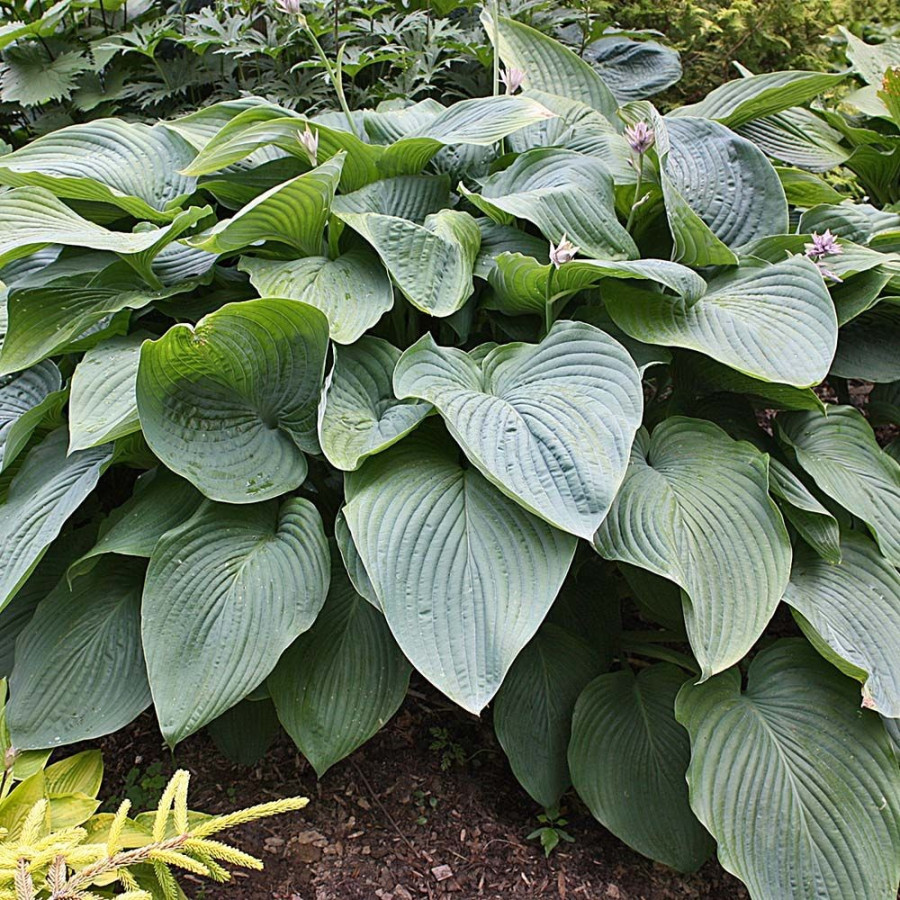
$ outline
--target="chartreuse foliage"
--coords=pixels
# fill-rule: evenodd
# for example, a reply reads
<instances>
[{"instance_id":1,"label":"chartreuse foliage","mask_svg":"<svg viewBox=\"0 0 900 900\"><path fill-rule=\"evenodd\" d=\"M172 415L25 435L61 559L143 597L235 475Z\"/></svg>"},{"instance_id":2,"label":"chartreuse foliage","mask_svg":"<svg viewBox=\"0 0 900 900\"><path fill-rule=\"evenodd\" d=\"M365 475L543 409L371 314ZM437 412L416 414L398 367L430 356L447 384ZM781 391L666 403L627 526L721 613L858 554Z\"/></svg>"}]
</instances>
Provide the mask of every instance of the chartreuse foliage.
<instances>
[{"instance_id":1,"label":"chartreuse foliage","mask_svg":"<svg viewBox=\"0 0 900 900\"><path fill-rule=\"evenodd\" d=\"M492 708L498 739L518 780L540 805L553 809L571 784L601 823L642 854L689 872L715 852L758 900L895 899L900 871L900 771L890 737L900 730L900 452L869 424L900 425L900 214L896 207L900 122L894 46L850 43L850 62L866 84L847 97L861 113L850 121L818 98L852 76L796 72L747 75L664 117L646 100L651 83L585 60L524 23L483 17L510 83L521 78L525 90L442 105L430 100L351 112L317 115L252 100L217 105L153 126L109 120L63 129L0 159L0 274L4 293L0 380L0 661L12 689L5 719L24 766L53 748L117 730L152 704L170 746L205 727L230 757L252 763L282 725L320 774L370 738L400 707L413 669L468 712ZM840 163L855 174L844 194L819 176ZM848 381L876 381L867 409Z\"/></svg>"},{"instance_id":2,"label":"chartreuse foliage","mask_svg":"<svg viewBox=\"0 0 900 900\"><path fill-rule=\"evenodd\" d=\"M262 861L215 838L223 831L248 822L304 808L309 801L298 797L278 800L217 817L188 811L189 772L177 770L162 793L157 810L132 814L130 799L122 802L115 813L99 813L103 763L100 751L87 750L49 765L50 751L21 751L12 746L5 705L7 687L5 679L0 679L0 752L3 766L0 781L0 898L6 900L86 900L114 896L131 900L187 900L175 874L177 870L223 883L232 877L226 866L262 869Z\"/></svg>"}]
</instances>

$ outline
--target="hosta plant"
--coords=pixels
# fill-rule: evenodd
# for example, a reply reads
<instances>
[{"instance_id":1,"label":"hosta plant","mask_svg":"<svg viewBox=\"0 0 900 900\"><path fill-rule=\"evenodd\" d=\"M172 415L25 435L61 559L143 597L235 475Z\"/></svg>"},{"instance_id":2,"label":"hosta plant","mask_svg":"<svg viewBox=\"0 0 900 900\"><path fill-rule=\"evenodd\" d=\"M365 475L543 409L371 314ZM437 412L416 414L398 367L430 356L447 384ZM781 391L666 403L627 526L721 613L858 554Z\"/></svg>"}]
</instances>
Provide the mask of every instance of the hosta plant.
<instances>
[{"instance_id":1,"label":"hosta plant","mask_svg":"<svg viewBox=\"0 0 900 900\"><path fill-rule=\"evenodd\" d=\"M877 128L821 111L821 100L848 76L799 71L746 75L663 117L646 99L622 102L588 62L525 24L484 15L506 93L444 105L432 100L310 116L245 97L151 126L110 119L60 130L0 159L0 274L7 290L1 359L0 660L10 675L9 729L15 745L30 751L82 740L122 728L151 704L170 746L205 727L230 756L252 761L282 726L320 774L372 736L400 706L412 668L474 715L488 708L514 774L539 805L552 810L571 783L599 821L636 850L677 869L693 871L714 853L761 900L855 897L894 900L900 876L900 463L861 410L860 381L877 382L870 412L899 423L900 213L845 197L821 173L854 140L869 148L866 184L891 181L898 130L894 74L883 75Z\"/></svg>"}]
</instances>

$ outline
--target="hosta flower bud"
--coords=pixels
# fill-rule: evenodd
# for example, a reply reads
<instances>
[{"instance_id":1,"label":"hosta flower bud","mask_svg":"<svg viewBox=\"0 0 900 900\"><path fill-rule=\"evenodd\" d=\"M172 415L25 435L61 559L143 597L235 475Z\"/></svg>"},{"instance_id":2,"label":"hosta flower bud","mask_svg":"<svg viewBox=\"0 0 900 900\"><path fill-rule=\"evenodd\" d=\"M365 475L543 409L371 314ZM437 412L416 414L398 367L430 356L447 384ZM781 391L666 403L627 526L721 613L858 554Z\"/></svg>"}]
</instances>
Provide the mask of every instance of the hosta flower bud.
<instances>
[{"instance_id":1,"label":"hosta flower bud","mask_svg":"<svg viewBox=\"0 0 900 900\"><path fill-rule=\"evenodd\" d=\"M563 264L572 261L580 249L570 242L564 234L559 244L555 246L551 243L549 254L550 260L557 269Z\"/></svg>"},{"instance_id":2,"label":"hosta flower bud","mask_svg":"<svg viewBox=\"0 0 900 900\"><path fill-rule=\"evenodd\" d=\"M639 121L634 125L626 127L625 132L625 136L632 150L641 155L647 152L653 146L655 139L655 134L652 128L644 121Z\"/></svg>"},{"instance_id":3,"label":"hosta flower bud","mask_svg":"<svg viewBox=\"0 0 900 900\"><path fill-rule=\"evenodd\" d=\"M828 228L824 233L820 235L814 232L811 234L812 239L811 243L805 243L805 255L809 258L815 260L819 259L825 256L843 254L843 249L835 237Z\"/></svg>"},{"instance_id":4,"label":"hosta flower bud","mask_svg":"<svg viewBox=\"0 0 900 900\"><path fill-rule=\"evenodd\" d=\"M296 16L300 14L301 5L300 0L275 0L276 5L285 13Z\"/></svg>"},{"instance_id":5,"label":"hosta flower bud","mask_svg":"<svg viewBox=\"0 0 900 900\"><path fill-rule=\"evenodd\" d=\"M509 96L515 93L522 87L526 74L524 70L512 67L514 68L504 68L500 74L500 79L506 88L506 92Z\"/></svg>"},{"instance_id":6,"label":"hosta flower bud","mask_svg":"<svg viewBox=\"0 0 900 900\"><path fill-rule=\"evenodd\" d=\"M306 151L312 166L317 166L317 156L319 139L318 132L312 132L307 123L304 133L298 135L298 140Z\"/></svg>"},{"instance_id":7,"label":"hosta flower bud","mask_svg":"<svg viewBox=\"0 0 900 900\"><path fill-rule=\"evenodd\" d=\"M10 746L6 751L4 755L4 768L8 770L12 769L20 753L20 751L14 747Z\"/></svg>"}]
</instances>

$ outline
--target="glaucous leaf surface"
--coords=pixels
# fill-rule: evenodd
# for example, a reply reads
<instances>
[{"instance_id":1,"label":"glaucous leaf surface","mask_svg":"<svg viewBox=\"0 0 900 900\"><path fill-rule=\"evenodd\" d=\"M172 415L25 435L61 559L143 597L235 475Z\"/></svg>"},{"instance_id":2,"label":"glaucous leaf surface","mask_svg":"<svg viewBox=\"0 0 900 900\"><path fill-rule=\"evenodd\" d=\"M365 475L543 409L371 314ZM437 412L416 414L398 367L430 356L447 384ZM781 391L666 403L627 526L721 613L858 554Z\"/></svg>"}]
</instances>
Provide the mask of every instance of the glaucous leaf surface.
<instances>
[{"instance_id":1,"label":"glaucous leaf surface","mask_svg":"<svg viewBox=\"0 0 900 900\"><path fill-rule=\"evenodd\" d=\"M817 268L807 259L795 256L771 265L744 266L711 282L706 293L690 307L674 297L626 285L615 285L604 294L605 303L616 324L637 340L695 350L756 379L801 387L817 385L828 373L837 343L837 322L833 303Z\"/></svg>"},{"instance_id":2,"label":"glaucous leaf surface","mask_svg":"<svg viewBox=\"0 0 900 900\"><path fill-rule=\"evenodd\" d=\"M777 434L787 447L796 454L797 463L808 473L823 492L868 525L883 556L896 566L900 566L900 465L880 448L870 426L855 408L844 406L829 406L827 415L813 412L793 412L780 415L776 418Z\"/></svg>"},{"instance_id":3,"label":"glaucous leaf surface","mask_svg":"<svg viewBox=\"0 0 900 900\"><path fill-rule=\"evenodd\" d=\"M195 157L195 151L183 138L164 127L107 118L67 127L43 135L15 152L4 155L0 164L0 183L14 187L33 186L45 188L59 198L109 203L138 218L161 223L169 221L177 214L179 207L195 190L195 180L179 173Z\"/></svg>"},{"instance_id":4,"label":"glaucous leaf surface","mask_svg":"<svg viewBox=\"0 0 900 900\"><path fill-rule=\"evenodd\" d=\"M638 256L636 245L616 216L613 179L606 165L598 159L565 149L549 148L530 150L518 156L509 167L486 178L477 193L460 186L463 195L489 217L502 224L510 224L517 217L533 223L551 243L557 244L566 237L579 248L580 254L601 259L632 259Z\"/></svg>"},{"instance_id":5,"label":"glaucous leaf surface","mask_svg":"<svg viewBox=\"0 0 900 900\"><path fill-rule=\"evenodd\" d=\"M860 711L855 685L818 656L804 640L780 640L757 654L749 668L746 691L741 689L741 672L735 667L700 685L686 684L677 697L676 716L691 735L691 762L687 774L693 811L717 841L719 862L746 883L754 900L818 900L823 897L863 896L877 900L894 900L900 878L900 772L887 734L875 712Z\"/></svg>"},{"instance_id":6,"label":"glaucous leaf surface","mask_svg":"<svg viewBox=\"0 0 900 900\"><path fill-rule=\"evenodd\" d=\"M643 405L640 377L628 352L612 338L587 323L557 322L540 344L507 344L477 355L438 346L428 334L406 351L394 371L394 391L399 398L417 397L433 404L445 421L450 432L470 460L488 480L527 509L563 531L590 540L603 520L623 479L634 434L640 424Z\"/></svg>"},{"instance_id":7,"label":"glaucous leaf surface","mask_svg":"<svg viewBox=\"0 0 900 900\"><path fill-rule=\"evenodd\" d=\"M644 430L638 433L625 481L593 542L601 556L638 566L677 583L684 591L684 613L690 645L701 667L704 680L734 664L750 650L770 620L786 586L790 571L791 547L782 517L768 494L768 458L747 442L733 441L725 432L708 421L673 416L656 425L651 436Z\"/></svg>"},{"instance_id":8,"label":"glaucous leaf surface","mask_svg":"<svg viewBox=\"0 0 900 900\"><path fill-rule=\"evenodd\" d=\"M411 668L399 648L382 614L356 592L345 571L340 556L332 549L332 581L325 604L311 628L297 638L284 654L267 682L281 722L320 778L334 764L350 754L382 728L398 709L406 694Z\"/></svg>"},{"instance_id":9,"label":"glaucous leaf surface","mask_svg":"<svg viewBox=\"0 0 900 900\"><path fill-rule=\"evenodd\" d=\"M11 699L6 709L8 726L16 746L24 749L47 748L96 738L126 726L150 704L151 700L140 636L141 598L145 567L143 561L117 558L79 580L71 590L64 578L37 606L34 615L18 637L16 659L11 678Z\"/></svg>"},{"instance_id":10,"label":"glaucous leaf surface","mask_svg":"<svg viewBox=\"0 0 900 900\"><path fill-rule=\"evenodd\" d=\"M392 448L372 458L345 478L347 504L343 509L354 541L391 629L405 655L421 674L462 707L476 714L492 699L517 655L534 634L560 589L574 554L575 540L522 509L473 469L461 466L456 447L440 427L424 426Z\"/></svg>"},{"instance_id":11,"label":"glaucous leaf surface","mask_svg":"<svg viewBox=\"0 0 900 900\"><path fill-rule=\"evenodd\" d=\"M7 468L26 445L29 439L44 417L63 398L61 373L52 361L44 361L16 375L0 377L0 472Z\"/></svg>"},{"instance_id":12,"label":"glaucous leaf surface","mask_svg":"<svg viewBox=\"0 0 900 900\"><path fill-rule=\"evenodd\" d=\"M64 427L52 432L30 451L12 480L6 499L0 506L0 610L11 600L40 560L67 520L96 486L101 474L111 461L113 447L109 444L67 455L67 433Z\"/></svg>"},{"instance_id":13,"label":"glaucous leaf surface","mask_svg":"<svg viewBox=\"0 0 900 900\"><path fill-rule=\"evenodd\" d=\"M270 674L282 654L296 637L311 626L324 602L330 579L329 549L319 514L310 501L297 498L242 507L206 502L190 520L163 535L152 552L144 590L141 627L151 691L163 736L172 747L243 699Z\"/></svg>"},{"instance_id":14,"label":"glaucous leaf surface","mask_svg":"<svg viewBox=\"0 0 900 900\"><path fill-rule=\"evenodd\" d=\"M355 544L342 509L335 518L335 540L347 574L355 590L377 609L381 612L381 605Z\"/></svg>"},{"instance_id":15,"label":"glaucous leaf surface","mask_svg":"<svg viewBox=\"0 0 900 900\"><path fill-rule=\"evenodd\" d=\"M336 215L371 244L402 294L416 308L434 317L446 317L458 311L474 292L473 269L481 238L477 224L471 216L460 211L443 210L428 216L422 225L390 215L342 212L335 210Z\"/></svg>"},{"instance_id":16,"label":"glaucous leaf surface","mask_svg":"<svg viewBox=\"0 0 900 900\"><path fill-rule=\"evenodd\" d=\"M372 254L361 250L352 250L334 259L320 256L311 256L288 261L272 260L255 257L242 257L237 268L249 274L251 283L263 298L270 297L299 300L320 310L328 319L331 339L340 344L353 344L378 322L384 313L392 308L394 301L391 281L380 260Z\"/></svg>"},{"instance_id":17,"label":"glaucous leaf surface","mask_svg":"<svg viewBox=\"0 0 900 900\"><path fill-rule=\"evenodd\" d=\"M816 648L846 674L863 682L863 704L889 717L900 718L900 574L878 551L874 543L860 533L845 531L840 538L841 560L835 564L822 559L806 548L795 548L791 577L783 599L791 606L804 632Z\"/></svg>"},{"instance_id":18,"label":"glaucous leaf surface","mask_svg":"<svg viewBox=\"0 0 900 900\"><path fill-rule=\"evenodd\" d=\"M318 434L323 453L332 465L344 471L356 470L366 458L391 446L415 428L433 410L429 403L414 399L398 400L394 394L392 378L402 352L386 341L373 336L365 336L350 347L334 348L334 366L326 381L319 409Z\"/></svg>"},{"instance_id":19,"label":"glaucous leaf surface","mask_svg":"<svg viewBox=\"0 0 900 900\"><path fill-rule=\"evenodd\" d=\"M622 102L643 99L664 90L681 79L682 68L678 52L653 40L636 41L626 37L609 36L593 42L586 47L583 55L599 73L618 101Z\"/></svg>"},{"instance_id":20,"label":"glaucous leaf surface","mask_svg":"<svg viewBox=\"0 0 900 900\"><path fill-rule=\"evenodd\" d=\"M680 871L695 871L712 855L715 844L691 811L685 774L691 756L688 735L675 718L675 698L688 675L672 664L660 663L641 670L637 675L629 668L596 677L582 692L575 707L568 755L574 788L593 814L605 827L635 850Z\"/></svg>"},{"instance_id":21,"label":"glaucous leaf surface","mask_svg":"<svg viewBox=\"0 0 900 900\"><path fill-rule=\"evenodd\" d=\"M301 302L283 299L261 299L227 305L203 318L195 327L185 324L173 326L162 338L143 344L137 382L137 404L143 432L150 447L167 466L190 481L209 498L231 503L252 503L278 496L299 487L308 473L305 452L317 453L316 415L328 343L328 323L323 313Z\"/></svg>"}]
</instances>

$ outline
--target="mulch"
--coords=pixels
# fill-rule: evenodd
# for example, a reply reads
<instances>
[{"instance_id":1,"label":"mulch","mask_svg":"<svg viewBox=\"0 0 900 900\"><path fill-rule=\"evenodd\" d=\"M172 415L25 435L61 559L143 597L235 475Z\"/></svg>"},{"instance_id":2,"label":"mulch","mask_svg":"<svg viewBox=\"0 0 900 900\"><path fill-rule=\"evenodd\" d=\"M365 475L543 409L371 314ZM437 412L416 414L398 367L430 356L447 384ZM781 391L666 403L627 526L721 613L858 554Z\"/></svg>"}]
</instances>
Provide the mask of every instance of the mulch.
<instances>
[{"instance_id":1,"label":"mulch","mask_svg":"<svg viewBox=\"0 0 900 900\"><path fill-rule=\"evenodd\" d=\"M222 756L207 735L197 735L180 744L174 759L163 746L154 718L148 713L127 729L101 741L106 763L105 796L121 796L128 770L161 761L165 774L180 766L192 772L191 807L214 813L293 794L311 798L304 811L245 826L231 834L240 847L264 859L264 872L238 873L228 885L204 885L198 880L184 881L186 893L197 900L364 900L552 898L560 900L747 900L746 890L713 860L692 876L682 875L637 855L598 824L571 791L563 803L573 843L564 843L547 859L538 843L525 839L538 825L539 809L516 782L493 735L488 713L480 720L452 706L425 683L417 680L399 713L378 735L347 759L336 765L320 780L284 734L259 764L249 768L234 765ZM451 753L432 748L435 728L444 729L453 745Z\"/></svg>"}]
</instances>

